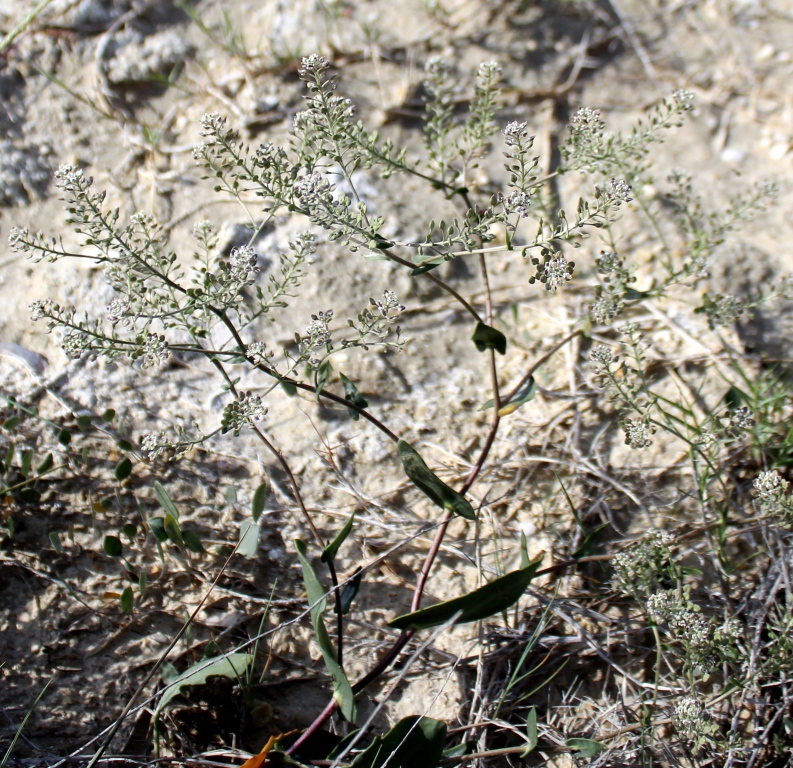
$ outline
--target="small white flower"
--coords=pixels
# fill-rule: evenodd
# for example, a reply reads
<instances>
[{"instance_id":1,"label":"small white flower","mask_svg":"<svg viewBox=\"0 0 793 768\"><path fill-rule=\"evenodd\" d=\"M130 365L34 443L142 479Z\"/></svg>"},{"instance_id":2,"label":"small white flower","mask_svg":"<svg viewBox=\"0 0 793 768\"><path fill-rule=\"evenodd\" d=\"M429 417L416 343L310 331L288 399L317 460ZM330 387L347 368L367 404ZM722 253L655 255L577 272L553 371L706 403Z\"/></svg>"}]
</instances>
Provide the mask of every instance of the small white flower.
<instances>
[{"instance_id":1,"label":"small white flower","mask_svg":"<svg viewBox=\"0 0 793 768\"><path fill-rule=\"evenodd\" d=\"M625 434L625 444L635 449L639 449L644 448L652 444L651 436L656 432L655 427L645 420L637 420L625 419L622 423L622 428Z\"/></svg>"},{"instance_id":2,"label":"small white flower","mask_svg":"<svg viewBox=\"0 0 793 768\"><path fill-rule=\"evenodd\" d=\"M503 202L504 208L507 213L517 213L523 218L527 218L530 212L531 200L531 195L520 190L513 190L510 194Z\"/></svg>"},{"instance_id":3,"label":"small white flower","mask_svg":"<svg viewBox=\"0 0 793 768\"><path fill-rule=\"evenodd\" d=\"M302 59L301 66L298 71L301 78L304 79L320 75L327 70L329 63L327 59L319 54L314 53Z\"/></svg>"},{"instance_id":4,"label":"small white flower","mask_svg":"<svg viewBox=\"0 0 793 768\"><path fill-rule=\"evenodd\" d=\"M677 107L684 111L690 110L693 108L694 94L690 91L686 89L678 89L673 92L672 97L674 102Z\"/></svg>"},{"instance_id":5,"label":"small white flower","mask_svg":"<svg viewBox=\"0 0 793 768\"><path fill-rule=\"evenodd\" d=\"M232 280L241 285L248 285L254 283L260 271L258 265L258 255L251 247L247 246L233 248L230 254L229 265L229 272Z\"/></svg>"},{"instance_id":6,"label":"small white flower","mask_svg":"<svg viewBox=\"0 0 793 768\"><path fill-rule=\"evenodd\" d=\"M631 202L632 187L623 180L618 180L613 178L607 182L603 191L604 196L607 201L614 203L615 207L625 202Z\"/></svg>"},{"instance_id":7,"label":"small white flower","mask_svg":"<svg viewBox=\"0 0 793 768\"><path fill-rule=\"evenodd\" d=\"M162 433L146 434L142 439L141 444L141 449L147 456L150 461L154 461L174 449L175 445Z\"/></svg>"},{"instance_id":8,"label":"small white flower","mask_svg":"<svg viewBox=\"0 0 793 768\"><path fill-rule=\"evenodd\" d=\"M153 333L146 333L145 336L138 336L138 342L139 346L133 355L133 359L140 359L142 368L147 369L161 364L168 360L170 353L164 336Z\"/></svg>"}]
</instances>

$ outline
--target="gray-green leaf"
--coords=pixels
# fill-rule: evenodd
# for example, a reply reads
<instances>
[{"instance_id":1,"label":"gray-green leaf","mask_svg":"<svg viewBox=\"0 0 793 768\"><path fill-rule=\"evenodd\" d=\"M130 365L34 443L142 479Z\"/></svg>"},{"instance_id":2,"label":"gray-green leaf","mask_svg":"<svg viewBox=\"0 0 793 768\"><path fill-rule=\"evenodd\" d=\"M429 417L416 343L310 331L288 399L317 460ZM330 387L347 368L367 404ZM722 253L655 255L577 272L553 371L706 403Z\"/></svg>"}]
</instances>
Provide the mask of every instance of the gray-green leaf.
<instances>
[{"instance_id":1,"label":"gray-green leaf","mask_svg":"<svg viewBox=\"0 0 793 768\"><path fill-rule=\"evenodd\" d=\"M253 522L257 523L264 509L266 500L267 486L266 482L262 482L257 488L253 495L252 504L252 514Z\"/></svg>"},{"instance_id":2,"label":"gray-green leaf","mask_svg":"<svg viewBox=\"0 0 793 768\"><path fill-rule=\"evenodd\" d=\"M595 740L583 738L571 738L566 740L566 746L573 751L577 752L580 757L595 757L605 748L603 744Z\"/></svg>"},{"instance_id":3,"label":"gray-green leaf","mask_svg":"<svg viewBox=\"0 0 793 768\"><path fill-rule=\"evenodd\" d=\"M334 560L338 550L349 535L352 529L355 513L354 511L348 519L340 531L330 544L327 545L322 552L320 560L324 563Z\"/></svg>"},{"instance_id":4,"label":"gray-green leaf","mask_svg":"<svg viewBox=\"0 0 793 768\"><path fill-rule=\"evenodd\" d=\"M453 618L456 614L460 614L456 623L465 623L485 619L506 609L519 600L534 577L539 567L542 557L525 567L507 574L466 595L411 613L400 616L389 622L389 626L399 629L406 629L410 628L418 630L441 625Z\"/></svg>"},{"instance_id":5,"label":"gray-green leaf","mask_svg":"<svg viewBox=\"0 0 793 768\"><path fill-rule=\"evenodd\" d=\"M339 704L343 716L349 721L354 723L356 718L356 707L352 688L343 669L340 665L322 617L326 605L325 592L308 560L305 542L296 539L295 544L302 569L309 605L311 606L310 613L316 636L327 668L333 682L334 692L334 697Z\"/></svg>"},{"instance_id":6,"label":"gray-green leaf","mask_svg":"<svg viewBox=\"0 0 793 768\"><path fill-rule=\"evenodd\" d=\"M440 480L429 468L417 451L405 441L401 440L396 443L406 476L437 505L469 520L476 520L476 514L472 506L463 496Z\"/></svg>"},{"instance_id":7,"label":"gray-green leaf","mask_svg":"<svg viewBox=\"0 0 793 768\"><path fill-rule=\"evenodd\" d=\"M238 553L247 559L252 559L256 554L258 547L258 543L260 532L260 525L250 520L245 520L241 523L240 530L240 540L237 549Z\"/></svg>"},{"instance_id":8,"label":"gray-green leaf","mask_svg":"<svg viewBox=\"0 0 793 768\"><path fill-rule=\"evenodd\" d=\"M154 482L155 493L163 509L177 520L179 519L179 515L178 510L165 489L159 481Z\"/></svg>"},{"instance_id":9,"label":"gray-green leaf","mask_svg":"<svg viewBox=\"0 0 793 768\"><path fill-rule=\"evenodd\" d=\"M529 712L527 717L526 724L527 743L520 757L523 758L527 757L536 747L538 743L538 739L537 716L536 707L532 707Z\"/></svg>"}]
</instances>

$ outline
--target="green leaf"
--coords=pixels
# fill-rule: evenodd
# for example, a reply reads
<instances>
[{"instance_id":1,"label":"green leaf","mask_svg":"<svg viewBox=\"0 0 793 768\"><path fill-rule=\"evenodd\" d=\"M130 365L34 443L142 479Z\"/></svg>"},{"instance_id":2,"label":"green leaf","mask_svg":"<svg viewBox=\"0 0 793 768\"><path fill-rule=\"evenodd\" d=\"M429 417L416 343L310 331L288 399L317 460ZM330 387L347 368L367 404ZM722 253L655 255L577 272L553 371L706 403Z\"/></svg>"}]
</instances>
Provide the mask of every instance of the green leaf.
<instances>
[{"instance_id":1,"label":"green leaf","mask_svg":"<svg viewBox=\"0 0 793 768\"><path fill-rule=\"evenodd\" d=\"M178 521L179 515L177 508L160 482L155 480L154 483L155 493L161 505L165 511Z\"/></svg>"},{"instance_id":2,"label":"green leaf","mask_svg":"<svg viewBox=\"0 0 793 768\"><path fill-rule=\"evenodd\" d=\"M252 559L256 556L260 532L260 525L250 520L244 520L240 526L240 538L237 553L248 559Z\"/></svg>"},{"instance_id":3,"label":"green leaf","mask_svg":"<svg viewBox=\"0 0 793 768\"><path fill-rule=\"evenodd\" d=\"M113 421L116 415L116 411L113 409L108 409L103 412L101 419L106 423L109 423Z\"/></svg>"},{"instance_id":4,"label":"green leaf","mask_svg":"<svg viewBox=\"0 0 793 768\"><path fill-rule=\"evenodd\" d=\"M184 548L184 541L182 535L181 529L177 520L172 514L166 514L163 526L168 538L175 544L181 548Z\"/></svg>"},{"instance_id":5,"label":"green leaf","mask_svg":"<svg viewBox=\"0 0 793 768\"><path fill-rule=\"evenodd\" d=\"M350 610L352 603L360 588L363 572L360 565L351 579L343 588L340 597L340 610L342 615L346 615Z\"/></svg>"},{"instance_id":6,"label":"green leaf","mask_svg":"<svg viewBox=\"0 0 793 768\"><path fill-rule=\"evenodd\" d=\"M78 428L82 433L86 433L90 430L92 426L91 417L88 415L81 415L76 417L76 423Z\"/></svg>"},{"instance_id":7,"label":"green leaf","mask_svg":"<svg viewBox=\"0 0 793 768\"><path fill-rule=\"evenodd\" d=\"M444 263L445 259L432 260L434 261L427 262L422 265L411 270L410 275L415 277L435 269L439 266Z\"/></svg>"},{"instance_id":8,"label":"green leaf","mask_svg":"<svg viewBox=\"0 0 793 768\"><path fill-rule=\"evenodd\" d=\"M303 572L308 601L311 607L310 612L312 621L320 648L327 668L333 682L334 696L344 717L349 721L354 723L356 718L356 707L352 688L337 658L336 652L333 646L322 617L326 605L325 592L307 558L307 550L304 542L296 539L295 544Z\"/></svg>"},{"instance_id":9,"label":"green leaf","mask_svg":"<svg viewBox=\"0 0 793 768\"><path fill-rule=\"evenodd\" d=\"M32 476L32 463L34 455L33 450L27 450L23 452L20 465L20 471L25 478L28 479Z\"/></svg>"},{"instance_id":10,"label":"green leaf","mask_svg":"<svg viewBox=\"0 0 793 768\"><path fill-rule=\"evenodd\" d=\"M129 523L124 525L122 529L122 533L130 539L134 538L137 534L138 530L136 525L132 523Z\"/></svg>"},{"instance_id":11,"label":"green leaf","mask_svg":"<svg viewBox=\"0 0 793 768\"><path fill-rule=\"evenodd\" d=\"M400 616L389 622L389 626L398 629L406 629L410 628L418 630L441 625L448 621L457 614L461 613L456 623L465 623L485 619L506 609L519 600L534 577L539 567L542 557L525 567L507 574L466 595L411 613Z\"/></svg>"},{"instance_id":12,"label":"green leaf","mask_svg":"<svg viewBox=\"0 0 793 768\"><path fill-rule=\"evenodd\" d=\"M316 396L318 403L321 394L333 369L332 365L329 360L325 360L320 365L316 372L315 379Z\"/></svg>"},{"instance_id":13,"label":"green leaf","mask_svg":"<svg viewBox=\"0 0 793 768\"><path fill-rule=\"evenodd\" d=\"M168 535L165 530L163 517L158 516L156 517L151 517L148 521L150 529L158 542L163 543L168 540Z\"/></svg>"},{"instance_id":14,"label":"green leaf","mask_svg":"<svg viewBox=\"0 0 793 768\"><path fill-rule=\"evenodd\" d=\"M443 758L443 750L445 745L447 726L441 721L424 717L412 716L400 720L388 733L375 739L352 763L352 768L382 768L386 765L390 768L438 768Z\"/></svg>"},{"instance_id":15,"label":"green leaf","mask_svg":"<svg viewBox=\"0 0 793 768\"><path fill-rule=\"evenodd\" d=\"M581 738L571 738L566 740L566 746L577 753L582 757L594 757L604 750L604 745L597 741L591 739Z\"/></svg>"},{"instance_id":16,"label":"green leaf","mask_svg":"<svg viewBox=\"0 0 793 768\"><path fill-rule=\"evenodd\" d=\"M110 535L105 536L103 545L105 553L111 557L116 558L121 556L123 551L123 545L119 537Z\"/></svg>"},{"instance_id":17,"label":"green leaf","mask_svg":"<svg viewBox=\"0 0 793 768\"><path fill-rule=\"evenodd\" d=\"M416 450L405 441L399 439L397 446L405 472L409 479L437 505L469 520L476 520L476 514L472 506L463 496L440 480L429 468Z\"/></svg>"},{"instance_id":18,"label":"green leaf","mask_svg":"<svg viewBox=\"0 0 793 768\"><path fill-rule=\"evenodd\" d=\"M339 373L345 392L345 400L361 408L367 408L369 404L367 400L362 396L353 382L342 373ZM352 419L357 421L359 418L359 413L351 408L347 408Z\"/></svg>"},{"instance_id":19,"label":"green leaf","mask_svg":"<svg viewBox=\"0 0 793 768\"><path fill-rule=\"evenodd\" d=\"M40 463L36 469L36 474L40 476L46 473L53 467L54 463L52 453L48 453L44 460Z\"/></svg>"},{"instance_id":20,"label":"green leaf","mask_svg":"<svg viewBox=\"0 0 793 768\"><path fill-rule=\"evenodd\" d=\"M38 491L33 488L29 487L25 487L20 490L20 496L25 502L30 504L34 504L38 503L41 499L41 495Z\"/></svg>"},{"instance_id":21,"label":"green leaf","mask_svg":"<svg viewBox=\"0 0 793 768\"><path fill-rule=\"evenodd\" d=\"M499 410L499 416L503 417L510 414L527 402L531 401L535 397L537 387L536 382L532 375L515 393L507 402L502 404ZM483 411L493 407L494 401L491 399L484 404L479 411Z\"/></svg>"},{"instance_id":22,"label":"green leaf","mask_svg":"<svg viewBox=\"0 0 793 768\"><path fill-rule=\"evenodd\" d=\"M295 384L288 381L283 380L279 382L283 391L290 397L294 397L297 392L297 388Z\"/></svg>"},{"instance_id":23,"label":"green leaf","mask_svg":"<svg viewBox=\"0 0 793 768\"><path fill-rule=\"evenodd\" d=\"M134 598L132 588L128 585L123 591L120 597L121 610L126 614L131 614L133 610Z\"/></svg>"},{"instance_id":24,"label":"green leaf","mask_svg":"<svg viewBox=\"0 0 793 768\"><path fill-rule=\"evenodd\" d=\"M237 492L235 486L226 486L224 493L225 500L229 505L233 505L237 503Z\"/></svg>"},{"instance_id":25,"label":"green leaf","mask_svg":"<svg viewBox=\"0 0 793 768\"><path fill-rule=\"evenodd\" d=\"M505 335L496 329L479 321L476 326L472 339L477 347L478 351L482 352L491 349L495 350L502 355L506 354L507 342Z\"/></svg>"},{"instance_id":26,"label":"green leaf","mask_svg":"<svg viewBox=\"0 0 793 768\"><path fill-rule=\"evenodd\" d=\"M190 551L199 554L205 553L205 550L199 537L193 530L184 530L182 533L182 537L186 548Z\"/></svg>"},{"instance_id":27,"label":"green leaf","mask_svg":"<svg viewBox=\"0 0 793 768\"><path fill-rule=\"evenodd\" d=\"M10 431L17 427L20 422L20 418L16 416L12 416L3 422L3 427L6 431Z\"/></svg>"},{"instance_id":28,"label":"green leaf","mask_svg":"<svg viewBox=\"0 0 793 768\"><path fill-rule=\"evenodd\" d=\"M155 744L158 748L159 731L158 727L160 714L172 699L181 693L184 686L190 686L206 684L209 678L215 676L225 677L234 680L241 680L253 662L253 655L241 652L237 652L225 657L206 659L194 665L181 674L167 682L153 715L153 728L155 736Z\"/></svg>"},{"instance_id":29,"label":"green leaf","mask_svg":"<svg viewBox=\"0 0 793 768\"><path fill-rule=\"evenodd\" d=\"M528 567L530 564L530 560L528 548L528 544L526 536L524 531L521 531L521 542L520 546L521 552L521 569Z\"/></svg>"},{"instance_id":30,"label":"green leaf","mask_svg":"<svg viewBox=\"0 0 793 768\"><path fill-rule=\"evenodd\" d=\"M442 755L444 759L444 765L449 758L463 757L476 751L477 743L473 741L466 741L452 747L444 749Z\"/></svg>"},{"instance_id":31,"label":"green leaf","mask_svg":"<svg viewBox=\"0 0 793 768\"><path fill-rule=\"evenodd\" d=\"M118 448L123 451L127 451L128 452L133 450L133 444L128 441L124 439L119 439L117 443Z\"/></svg>"},{"instance_id":32,"label":"green leaf","mask_svg":"<svg viewBox=\"0 0 793 768\"><path fill-rule=\"evenodd\" d=\"M132 471L132 462L128 457L124 457L117 465L115 469L115 477L120 482L129 477Z\"/></svg>"},{"instance_id":33,"label":"green leaf","mask_svg":"<svg viewBox=\"0 0 793 768\"><path fill-rule=\"evenodd\" d=\"M354 510L345 524L332 542L325 547L321 555L320 561L324 563L329 561L333 561L339 549L350 533L352 529L355 514Z\"/></svg>"},{"instance_id":34,"label":"green leaf","mask_svg":"<svg viewBox=\"0 0 793 768\"><path fill-rule=\"evenodd\" d=\"M526 758L536 747L538 743L538 739L537 716L536 707L532 707L529 712L527 717L526 724L527 742L523 751L520 755L521 758Z\"/></svg>"},{"instance_id":35,"label":"green leaf","mask_svg":"<svg viewBox=\"0 0 793 768\"><path fill-rule=\"evenodd\" d=\"M264 482L259 485L254 493L252 501L252 514L253 522L257 523L264 510L266 498L267 488L266 482Z\"/></svg>"},{"instance_id":36,"label":"green leaf","mask_svg":"<svg viewBox=\"0 0 793 768\"><path fill-rule=\"evenodd\" d=\"M49 534L49 538L52 545L56 552L56 553L60 554L62 551L62 547L59 535L57 531L51 531Z\"/></svg>"},{"instance_id":37,"label":"green leaf","mask_svg":"<svg viewBox=\"0 0 793 768\"><path fill-rule=\"evenodd\" d=\"M598 526L587 534L582 542L579 546L572 554L573 559L577 559L589 555L600 537L603 531L609 527L610 523L606 522Z\"/></svg>"},{"instance_id":38,"label":"green leaf","mask_svg":"<svg viewBox=\"0 0 793 768\"><path fill-rule=\"evenodd\" d=\"M724 397L724 401L729 408L733 410L741 406L742 404L750 402L749 396L739 388L733 385L727 392Z\"/></svg>"}]
</instances>

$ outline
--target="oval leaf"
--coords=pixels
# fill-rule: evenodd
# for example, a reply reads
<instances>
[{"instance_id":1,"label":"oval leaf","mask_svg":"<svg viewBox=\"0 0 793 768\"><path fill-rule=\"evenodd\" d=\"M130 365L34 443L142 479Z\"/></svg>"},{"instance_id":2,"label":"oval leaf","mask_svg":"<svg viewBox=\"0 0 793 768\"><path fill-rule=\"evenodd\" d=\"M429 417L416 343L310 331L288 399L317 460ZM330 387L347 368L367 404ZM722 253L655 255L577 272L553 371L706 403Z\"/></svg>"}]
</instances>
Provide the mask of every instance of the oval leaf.
<instances>
[{"instance_id":1,"label":"oval leaf","mask_svg":"<svg viewBox=\"0 0 793 768\"><path fill-rule=\"evenodd\" d=\"M494 349L502 355L506 354L507 342L505 335L496 329L479 321L476 326L472 339L480 353L489 349Z\"/></svg>"},{"instance_id":2,"label":"oval leaf","mask_svg":"<svg viewBox=\"0 0 793 768\"><path fill-rule=\"evenodd\" d=\"M120 597L121 610L126 614L131 614L133 610L134 598L132 588L128 586L125 588Z\"/></svg>"},{"instance_id":3,"label":"oval leaf","mask_svg":"<svg viewBox=\"0 0 793 768\"><path fill-rule=\"evenodd\" d=\"M115 469L115 477L120 482L129 477L132 471L132 462L128 457L124 457L117 465Z\"/></svg>"},{"instance_id":4,"label":"oval leaf","mask_svg":"<svg viewBox=\"0 0 793 768\"><path fill-rule=\"evenodd\" d=\"M252 514L253 522L257 523L264 509L266 500L267 486L265 482L262 482L257 488L253 495L252 504Z\"/></svg>"},{"instance_id":5,"label":"oval leaf","mask_svg":"<svg viewBox=\"0 0 793 768\"><path fill-rule=\"evenodd\" d=\"M168 539L168 535L164 527L165 518L157 516L149 519L148 523L153 535L159 543L163 543Z\"/></svg>"},{"instance_id":6,"label":"oval leaf","mask_svg":"<svg viewBox=\"0 0 793 768\"><path fill-rule=\"evenodd\" d=\"M255 523L251 520L245 520L241 523L240 530L240 538L237 552L247 559L251 559L255 557L258 547L258 543L260 531L259 523Z\"/></svg>"},{"instance_id":7,"label":"oval leaf","mask_svg":"<svg viewBox=\"0 0 793 768\"><path fill-rule=\"evenodd\" d=\"M406 629L410 628L418 630L441 625L453 618L456 614L461 613L456 623L465 623L485 619L506 609L519 600L534 577L542 558L538 558L526 567L507 574L464 596L411 613L400 616L389 622L389 626L399 629Z\"/></svg>"},{"instance_id":8,"label":"oval leaf","mask_svg":"<svg viewBox=\"0 0 793 768\"><path fill-rule=\"evenodd\" d=\"M398 449L405 473L417 487L421 490L438 506L452 511L456 514L470 520L476 520L476 514L470 503L460 494L440 480L429 468L417 451L405 441L401 440L397 444Z\"/></svg>"},{"instance_id":9,"label":"oval leaf","mask_svg":"<svg viewBox=\"0 0 793 768\"><path fill-rule=\"evenodd\" d=\"M193 530L184 530L182 533L182 538L187 549L192 552L199 554L203 554L205 550L199 537Z\"/></svg>"},{"instance_id":10,"label":"oval leaf","mask_svg":"<svg viewBox=\"0 0 793 768\"><path fill-rule=\"evenodd\" d=\"M109 535L105 536L103 545L105 553L111 557L119 557L122 555L123 547L121 540L115 536Z\"/></svg>"},{"instance_id":11,"label":"oval leaf","mask_svg":"<svg viewBox=\"0 0 793 768\"><path fill-rule=\"evenodd\" d=\"M580 757L594 757L604 750L604 745L597 741L591 739L581 738L571 738L566 741L566 746L573 751L577 752Z\"/></svg>"}]
</instances>

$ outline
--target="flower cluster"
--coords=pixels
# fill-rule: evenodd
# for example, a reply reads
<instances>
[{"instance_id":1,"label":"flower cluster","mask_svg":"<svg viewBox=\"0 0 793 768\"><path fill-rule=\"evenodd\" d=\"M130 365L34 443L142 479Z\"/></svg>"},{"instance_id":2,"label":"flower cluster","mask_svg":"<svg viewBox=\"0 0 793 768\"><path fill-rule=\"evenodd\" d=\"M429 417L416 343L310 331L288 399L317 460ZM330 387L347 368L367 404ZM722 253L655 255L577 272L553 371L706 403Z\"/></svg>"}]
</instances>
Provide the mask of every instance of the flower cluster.
<instances>
[{"instance_id":1,"label":"flower cluster","mask_svg":"<svg viewBox=\"0 0 793 768\"><path fill-rule=\"evenodd\" d=\"M632 187L625 181L612 178L606 184L603 190L596 189L596 198L602 194L606 201L611 203L616 207L632 200Z\"/></svg>"},{"instance_id":2,"label":"flower cluster","mask_svg":"<svg viewBox=\"0 0 793 768\"><path fill-rule=\"evenodd\" d=\"M617 584L620 590L630 595L637 594L651 595L653 585L669 570L672 564L672 551L673 537L664 531L653 529L614 558L616 572Z\"/></svg>"},{"instance_id":3,"label":"flower cluster","mask_svg":"<svg viewBox=\"0 0 793 768\"><path fill-rule=\"evenodd\" d=\"M788 492L789 483L786 479L782 478L777 470L768 470L760 473L753 483L758 506L763 513L770 515L788 523L793 520L793 500Z\"/></svg>"},{"instance_id":4,"label":"flower cluster","mask_svg":"<svg viewBox=\"0 0 793 768\"><path fill-rule=\"evenodd\" d=\"M224 434L230 431L236 437L244 427L262 419L267 414L267 409L260 395L244 391L239 393L238 397L224 408L221 423L221 430Z\"/></svg>"},{"instance_id":5,"label":"flower cluster","mask_svg":"<svg viewBox=\"0 0 793 768\"><path fill-rule=\"evenodd\" d=\"M254 341L247 345L245 352L247 357L252 361L254 365L267 365L270 358L274 355L273 351L268 350L266 343L261 341Z\"/></svg>"},{"instance_id":6,"label":"flower cluster","mask_svg":"<svg viewBox=\"0 0 793 768\"><path fill-rule=\"evenodd\" d=\"M730 427L735 430L751 429L756 423L755 419L752 416L751 410L746 406L741 406L728 412L727 416L728 416L730 423Z\"/></svg>"},{"instance_id":7,"label":"flower cluster","mask_svg":"<svg viewBox=\"0 0 793 768\"><path fill-rule=\"evenodd\" d=\"M141 445L141 450L147 457L149 461L153 461L172 452L175 448L175 444L163 433L153 433L142 436Z\"/></svg>"},{"instance_id":8,"label":"flower cluster","mask_svg":"<svg viewBox=\"0 0 793 768\"><path fill-rule=\"evenodd\" d=\"M503 201L504 209L507 214L517 213L522 218L527 218L530 212L531 200L531 195L519 189L514 189Z\"/></svg>"},{"instance_id":9,"label":"flower cluster","mask_svg":"<svg viewBox=\"0 0 793 768\"><path fill-rule=\"evenodd\" d=\"M358 347L368 349L370 345L379 345L401 349L402 343L399 339L401 332L399 326L395 326L397 342L387 341L392 329L401 314L405 309L394 292L386 289L381 300L370 299L370 305L359 313L357 317L357 323L351 320L348 321L349 326L357 331L357 337L343 340L342 344L343 348Z\"/></svg>"},{"instance_id":10,"label":"flower cluster","mask_svg":"<svg viewBox=\"0 0 793 768\"><path fill-rule=\"evenodd\" d=\"M712 296L706 293L703 299L703 305L695 309L695 313L706 314L710 328L714 330L718 327L730 327L739 319L747 313L747 306L744 300L731 295L718 295Z\"/></svg>"},{"instance_id":11,"label":"flower cluster","mask_svg":"<svg viewBox=\"0 0 793 768\"><path fill-rule=\"evenodd\" d=\"M688 111L693 109L694 94L690 91L686 89L676 89L672 95L672 99L675 105L682 111Z\"/></svg>"},{"instance_id":12,"label":"flower cluster","mask_svg":"<svg viewBox=\"0 0 793 768\"><path fill-rule=\"evenodd\" d=\"M138 335L136 339L137 346L130 356L133 360L139 359L143 369L151 368L162 364L167 361L170 355L169 349L164 335L147 332L148 333Z\"/></svg>"},{"instance_id":13,"label":"flower cluster","mask_svg":"<svg viewBox=\"0 0 793 768\"><path fill-rule=\"evenodd\" d=\"M527 123L523 122L511 121L502 131L507 147L513 147L520 146L525 142L529 142L531 138L527 129Z\"/></svg>"},{"instance_id":14,"label":"flower cluster","mask_svg":"<svg viewBox=\"0 0 793 768\"><path fill-rule=\"evenodd\" d=\"M676 728L684 738L691 742L692 750L696 753L706 743L711 742L718 729L718 725L712 719L702 703L695 696L685 696L674 705L672 719Z\"/></svg>"},{"instance_id":15,"label":"flower cluster","mask_svg":"<svg viewBox=\"0 0 793 768\"><path fill-rule=\"evenodd\" d=\"M106 308L106 316L112 325L120 324L128 328L132 326L132 310L128 296L121 295L114 298Z\"/></svg>"},{"instance_id":16,"label":"flower cluster","mask_svg":"<svg viewBox=\"0 0 793 768\"><path fill-rule=\"evenodd\" d=\"M685 587L682 591L658 591L648 597L645 603L645 607L648 617L658 626L666 624L670 633L679 644L680 652L687 667L693 672L706 676L714 670L722 660L736 657L736 641L743 636L743 627L740 621L734 618L728 620L720 626L712 619L708 620L701 613L698 607L688 600L689 587Z\"/></svg>"},{"instance_id":17,"label":"flower cluster","mask_svg":"<svg viewBox=\"0 0 793 768\"><path fill-rule=\"evenodd\" d=\"M605 124L602 119L600 110L593 109L588 107L581 107L570 117L570 142L577 152L599 153L602 149L604 138L603 133L605 128Z\"/></svg>"},{"instance_id":18,"label":"flower cluster","mask_svg":"<svg viewBox=\"0 0 793 768\"><path fill-rule=\"evenodd\" d=\"M536 273L529 278L529 283L533 284L538 281L544 284L548 292L554 293L572 279L575 266L575 262L569 262L561 252L544 248L541 253L543 260L532 258L532 263L536 268Z\"/></svg>"},{"instance_id":19,"label":"flower cluster","mask_svg":"<svg viewBox=\"0 0 793 768\"><path fill-rule=\"evenodd\" d=\"M259 273L258 260L258 254L250 247L248 246L238 247L233 248L230 254L228 268L230 280L240 286L252 284L256 279Z\"/></svg>"},{"instance_id":20,"label":"flower cluster","mask_svg":"<svg viewBox=\"0 0 793 768\"><path fill-rule=\"evenodd\" d=\"M622 421L621 426L625 434L625 444L635 449L639 449L647 447L652 444L651 436L656 433L656 428L645 419L632 420L626 419Z\"/></svg>"},{"instance_id":21,"label":"flower cluster","mask_svg":"<svg viewBox=\"0 0 793 768\"><path fill-rule=\"evenodd\" d=\"M307 325L304 338L297 336L298 346L301 360L307 360L311 366L315 368L319 366L321 359L312 356L318 349L327 352L331 352L333 348L331 338L331 333L329 325L333 317L333 309L310 315L313 320Z\"/></svg>"}]
</instances>

